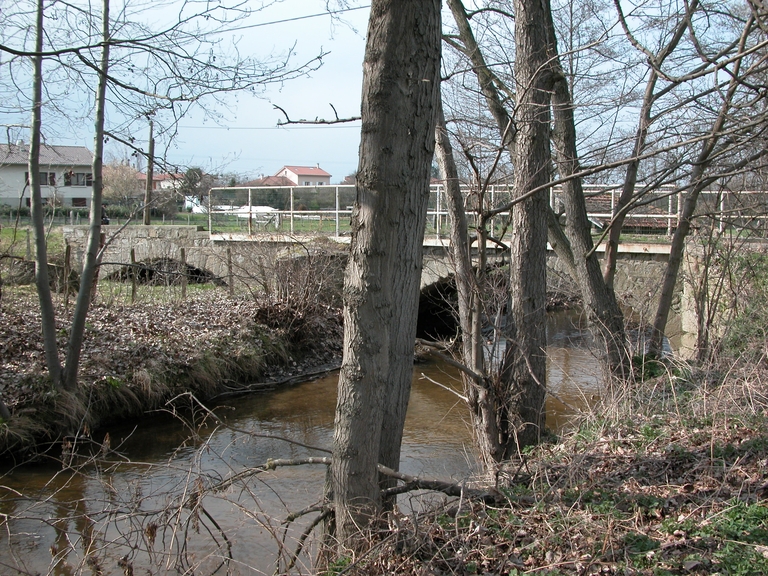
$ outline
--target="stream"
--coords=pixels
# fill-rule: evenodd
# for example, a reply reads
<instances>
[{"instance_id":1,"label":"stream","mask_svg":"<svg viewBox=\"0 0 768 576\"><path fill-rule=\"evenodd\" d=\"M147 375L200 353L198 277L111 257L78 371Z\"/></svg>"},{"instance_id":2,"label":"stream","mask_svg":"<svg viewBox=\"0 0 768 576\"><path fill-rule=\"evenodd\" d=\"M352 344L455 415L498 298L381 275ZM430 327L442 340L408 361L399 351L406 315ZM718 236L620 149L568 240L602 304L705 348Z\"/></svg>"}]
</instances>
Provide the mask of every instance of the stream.
<instances>
[{"instance_id":1,"label":"stream","mask_svg":"<svg viewBox=\"0 0 768 576\"><path fill-rule=\"evenodd\" d=\"M5 470L0 480L0 574L46 574L69 576L80 574L146 574L273 574L278 557L284 567L302 532L318 514L308 514L287 526L283 522L287 515L318 503L325 476L325 465L285 466L259 474L241 475L273 458L294 459L328 455L309 447L331 447L337 373L320 379L274 391L223 400L214 410L228 425L217 427L200 406L189 410L188 398L180 401L179 415L159 414L108 430L111 446L121 457L74 459L70 469L50 464L26 465ZM403 442L401 470L408 474L462 481L478 471L465 406L455 393L434 384L431 380L458 391L462 388L457 372L449 366L433 362L416 364ZM578 311L551 313L548 320L548 427L557 430L567 426L570 413L589 404L598 393L598 364L579 325ZM398 500L403 511L418 509L424 504L404 495ZM294 572L311 573L311 555L303 554Z\"/></svg>"}]
</instances>

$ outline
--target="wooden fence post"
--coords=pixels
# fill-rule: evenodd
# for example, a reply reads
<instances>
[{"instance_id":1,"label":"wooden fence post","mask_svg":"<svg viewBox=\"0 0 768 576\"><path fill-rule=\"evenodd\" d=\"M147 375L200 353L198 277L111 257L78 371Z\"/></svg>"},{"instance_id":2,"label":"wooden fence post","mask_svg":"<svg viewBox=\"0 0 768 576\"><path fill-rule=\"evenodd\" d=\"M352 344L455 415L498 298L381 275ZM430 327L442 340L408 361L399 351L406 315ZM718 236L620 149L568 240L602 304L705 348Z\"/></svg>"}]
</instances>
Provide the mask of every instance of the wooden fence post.
<instances>
[{"instance_id":1,"label":"wooden fence post","mask_svg":"<svg viewBox=\"0 0 768 576\"><path fill-rule=\"evenodd\" d=\"M131 247L130 253L131 269L130 267L131 279L131 304L135 303L137 288L137 269L136 264L135 249Z\"/></svg>"},{"instance_id":2,"label":"wooden fence post","mask_svg":"<svg viewBox=\"0 0 768 576\"><path fill-rule=\"evenodd\" d=\"M95 300L98 287L99 276L100 268L100 261L96 267L93 279L91 290L91 302L93 303ZM106 238L106 234L101 231L99 239L99 252L101 252L105 244Z\"/></svg>"},{"instance_id":3,"label":"wooden fence post","mask_svg":"<svg viewBox=\"0 0 768 576\"><path fill-rule=\"evenodd\" d=\"M180 252L182 268L182 276L181 280L182 294L182 300L186 300L188 275L186 255L186 251L184 247L180 247Z\"/></svg>"},{"instance_id":4,"label":"wooden fence post","mask_svg":"<svg viewBox=\"0 0 768 576\"><path fill-rule=\"evenodd\" d=\"M230 297L234 297L233 269L232 266L232 259L231 248L227 246L227 269L229 289Z\"/></svg>"},{"instance_id":5,"label":"wooden fence post","mask_svg":"<svg viewBox=\"0 0 768 576\"><path fill-rule=\"evenodd\" d=\"M65 310L69 310L69 304L70 286L69 282L70 278L71 262L71 245L67 244L65 250L64 271L63 276L64 286L65 306Z\"/></svg>"}]
</instances>

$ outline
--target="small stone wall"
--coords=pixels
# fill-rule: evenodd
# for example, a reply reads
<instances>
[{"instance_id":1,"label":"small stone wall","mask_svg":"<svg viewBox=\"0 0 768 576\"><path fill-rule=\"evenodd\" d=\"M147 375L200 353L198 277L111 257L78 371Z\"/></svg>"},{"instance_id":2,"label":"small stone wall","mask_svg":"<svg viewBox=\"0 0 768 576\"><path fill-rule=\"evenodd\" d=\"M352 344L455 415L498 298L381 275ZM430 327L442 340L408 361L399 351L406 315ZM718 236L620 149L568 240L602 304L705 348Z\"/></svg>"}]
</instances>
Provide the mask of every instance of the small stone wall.
<instances>
[{"instance_id":1,"label":"small stone wall","mask_svg":"<svg viewBox=\"0 0 768 576\"><path fill-rule=\"evenodd\" d=\"M275 254L285 246L280 247L250 242L224 241L213 241L202 227L181 225L144 226L138 225L128 226L120 230L119 226L102 226L107 245L102 260L101 275L107 275L131 262L131 249L137 262L147 261L159 258L169 258L181 261L183 247L187 264L208 271L226 281L228 276L230 259L233 275L237 276L240 271L256 269L265 258L274 259ZM63 231L65 241L72 247L73 265L78 267L82 266L88 234L88 226L64 226Z\"/></svg>"},{"instance_id":2,"label":"small stone wall","mask_svg":"<svg viewBox=\"0 0 768 576\"><path fill-rule=\"evenodd\" d=\"M186 262L226 280L229 268L229 258L235 278L241 272L249 276L260 267L269 266L277 257L288 255L296 246L290 247L284 242L258 242L239 240L212 239L202 227L181 225L146 226L134 225L121 229L116 225L102 226L108 244L103 259L102 274L106 275L131 262L131 249L135 252L135 261L145 261L157 258L170 258L181 261L181 248L185 249ZM623 305L647 319L657 304L661 281L667 260L668 246L660 245L623 245L619 256L615 287ZM422 288L450 275L450 262L445 247L425 248ZM548 277L550 289L568 293L577 291L572 279L554 254L550 252L548 260ZM63 230L65 241L71 246L75 266L81 267L88 233L88 226L64 226Z\"/></svg>"}]
</instances>

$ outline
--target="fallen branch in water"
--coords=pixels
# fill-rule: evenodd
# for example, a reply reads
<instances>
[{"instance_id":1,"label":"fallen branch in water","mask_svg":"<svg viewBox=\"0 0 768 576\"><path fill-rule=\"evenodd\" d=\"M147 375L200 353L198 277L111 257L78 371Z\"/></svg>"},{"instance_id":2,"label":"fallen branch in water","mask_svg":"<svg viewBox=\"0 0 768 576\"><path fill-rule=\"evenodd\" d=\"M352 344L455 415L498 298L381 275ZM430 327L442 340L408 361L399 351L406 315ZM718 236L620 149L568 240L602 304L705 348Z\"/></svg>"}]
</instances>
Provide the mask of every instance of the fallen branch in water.
<instances>
[{"instance_id":1,"label":"fallen branch in water","mask_svg":"<svg viewBox=\"0 0 768 576\"><path fill-rule=\"evenodd\" d=\"M262 392L271 390L279 386L285 386L304 382L321 377L340 369L340 363L333 363L324 365L314 370L295 375L289 376L281 379L271 380L263 382L254 382L243 386L239 386L229 391L220 393L210 398L210 400L215 400L223 397L241 395L253 392Z\"/></svg>"}]
</instances>

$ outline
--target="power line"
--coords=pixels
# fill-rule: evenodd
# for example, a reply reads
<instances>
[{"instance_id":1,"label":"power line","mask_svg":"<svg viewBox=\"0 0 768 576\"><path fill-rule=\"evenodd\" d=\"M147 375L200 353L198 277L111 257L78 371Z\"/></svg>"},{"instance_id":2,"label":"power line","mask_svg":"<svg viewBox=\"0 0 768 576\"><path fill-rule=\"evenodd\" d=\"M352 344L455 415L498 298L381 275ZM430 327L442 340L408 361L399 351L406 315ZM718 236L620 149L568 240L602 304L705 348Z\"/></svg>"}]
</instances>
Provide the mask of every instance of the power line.
<instances>
[{"instance_id":1,"label":"power line","mask_svg":"<svg viewBox=\"0 0 768 576\"><path fill-rule=\"evenodd\" d=\"M178 129L199 129L222 130L292 130L315 129L360 129L359 125L327 125L319 124L317 125L299 125L277 126L270 127L244 126L229 127L225 126L190 126L180 125Z\"/></svg>"},{"instance_id":2,"label":"power line","mask_svg":"<svg viewBox=\"0 0 768 576\"><path fill-rule=\"evenodd\" d=\"M254 24L231 28L227 28L226 32L231 32L278 24L283 23L287 23L301 20L340 14L370 8L370 5L365 5L363 6L355 7L329 11L315 14L300 16L267 22L256 23Z\"/></svg>"}]
</instances>

